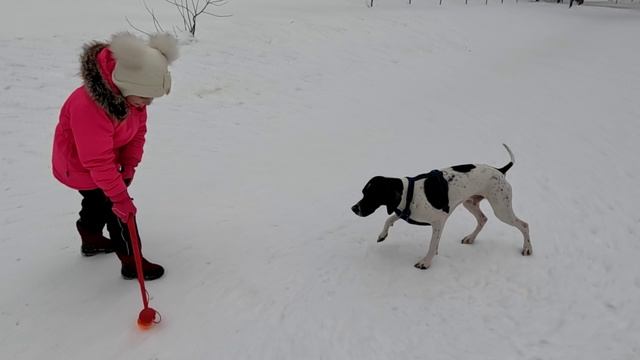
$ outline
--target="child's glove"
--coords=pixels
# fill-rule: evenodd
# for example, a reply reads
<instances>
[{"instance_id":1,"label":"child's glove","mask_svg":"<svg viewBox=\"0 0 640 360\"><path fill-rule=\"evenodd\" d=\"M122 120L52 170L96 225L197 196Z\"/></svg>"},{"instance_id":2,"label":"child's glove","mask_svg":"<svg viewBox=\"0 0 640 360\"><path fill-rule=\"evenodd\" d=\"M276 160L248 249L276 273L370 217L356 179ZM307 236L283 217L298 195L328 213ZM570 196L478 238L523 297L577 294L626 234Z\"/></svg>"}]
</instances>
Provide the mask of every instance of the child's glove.
<instances>
[{"instance_id":1,"label":"child's glove","mask_svg":"<svg viewBox=\"0 0 640 360\"><path fill-rule=\"evenodd\" d=\"M135 216L137 210L134 204L127 191L123 191L123 192L115 196L111 199L113 203L112 210L114 213L122 222L126 223L131 215Z\"/></svg>"}]
</instances>

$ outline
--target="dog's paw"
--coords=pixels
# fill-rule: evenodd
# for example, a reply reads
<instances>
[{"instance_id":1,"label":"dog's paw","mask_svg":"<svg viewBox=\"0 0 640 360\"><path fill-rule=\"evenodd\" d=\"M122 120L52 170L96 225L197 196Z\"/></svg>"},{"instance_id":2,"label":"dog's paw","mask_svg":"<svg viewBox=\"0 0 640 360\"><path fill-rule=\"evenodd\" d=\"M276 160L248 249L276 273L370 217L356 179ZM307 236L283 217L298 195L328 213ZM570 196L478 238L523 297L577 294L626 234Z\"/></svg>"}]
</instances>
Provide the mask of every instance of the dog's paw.
<instances>
[{"instance_id":1,"label":"dog's paw","mask_svg":"<svg viewBox=\"0 0 640 360\"><path fill-rule=\"evenodd\" d=\"M421 270L425 270L429 268L431 264L429 263L423 262L425 261L420 261L414 265L414 267Z\"/></svg>"},{"instance_id":2,"label":"dog's paw","mask_svg":"<svg viewBox=\"0 0 640 360\"><path fill-rule=\"evenodd\" d=\"M523 248L523 249L521 253L524 256L528 256L532 255L532 248L530 247L527 247Z\"/></svg>"},{"instance_id":3,"label":"dog's paw","mask_svg":"<svg viewBox=\"0 0 640 360\"><path fill-rule=\"evenodd\" d=\"M475 240L475 238L470 236L467 236L463 238L461 242L463 244L473 244Z\"/></svg>"},{"instance_id":4,"label":"dog's paw","mask_svg":"<svg viewBox=\"0 0 640 360\"><path fill-rule=\"evenodd\" d=\"M379 236L377 240L378 243L383 241L387 238L388 234L383 234L379 235Z\"/></svg>"}]
</instances>

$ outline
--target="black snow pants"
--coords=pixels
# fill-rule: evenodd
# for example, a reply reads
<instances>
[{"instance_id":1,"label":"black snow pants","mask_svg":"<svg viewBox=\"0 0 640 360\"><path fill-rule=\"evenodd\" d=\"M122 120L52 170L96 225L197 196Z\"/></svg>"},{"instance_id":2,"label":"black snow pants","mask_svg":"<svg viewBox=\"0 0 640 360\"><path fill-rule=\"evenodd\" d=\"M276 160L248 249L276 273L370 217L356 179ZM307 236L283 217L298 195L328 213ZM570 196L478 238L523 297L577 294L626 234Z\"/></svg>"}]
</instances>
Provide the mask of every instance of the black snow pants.
<instances>
[{"instance_id":1,"label":"black snow pants","mask_svg":"<svg viewBox=\"0 0 640 360\"><path fill-rule=\"evenodd\" d=\"M133 255L132 245L128 229L127 224L121 221L112 211L112 203L100 188L91 190L81 190L79 191L83 198L81 205L79 224L84 228L91 231L101 232L106 224L110 239L113 241L114 247L117 254L126 256Z\"/></svg>"}]
</instances>

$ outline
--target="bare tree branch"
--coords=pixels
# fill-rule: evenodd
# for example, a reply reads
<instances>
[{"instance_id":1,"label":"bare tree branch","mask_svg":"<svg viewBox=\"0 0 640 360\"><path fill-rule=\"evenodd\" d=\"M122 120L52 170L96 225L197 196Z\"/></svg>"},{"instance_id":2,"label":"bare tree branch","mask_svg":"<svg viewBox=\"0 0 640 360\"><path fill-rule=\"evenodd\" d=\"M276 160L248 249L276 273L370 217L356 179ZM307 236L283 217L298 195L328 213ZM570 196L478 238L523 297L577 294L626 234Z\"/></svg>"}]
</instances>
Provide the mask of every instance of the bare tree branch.
<instances>
[{"instance_id":1,"label":"bare tree branch","mask_svg":"<svg viewBox=\"0 0 640 360\"><path fill-rule=\"evenodd\" d=\"M129 17L125 17L126 20L129 25L134 29L140 32L145 34L146 35L150 36L150 33L144 31L132 24L132 22L127 18Z\"/></svg>"},{"instance_id":2,"label":"bare tree branch","mask_svg":"<svg viewBox=\"0 0 640 360\"><path fill-rule=\"evenodd\" d=\"M156 32L164 32L164 30L161 25L154 12L153 9L150 8L146 2L146 1L143 0L144 7L151 16L153 21Z\"/></svg>"},{"instance_id":3,"label":"bare tree branch","mask_svg":"<svg viewBox=\"0 0 640 360\"><path fill-rule=\"evenodd\" d=\"M227 4L229 0L163 0L166 2L174 6L182 19L183 29L188 32L193 36L195 36L197 21L199 16L203 14L215 17L229 17L233 15L224 15L216 14L206 10L210 6L221 6ZM165 32L164 28L153 10L146 2L146 0L142 0L147 13L151 16L154 26L157 32ZM140 32L149 35L149 33L137 27L127 18L127 21L131 27ZM175 25L174 27L174 32L178 33Z\"/></svg>"},{"instance_id":4,"label":"bare tree branch","mask_svg":"<svg viewBox=\"0 0 640 360\"><path fill-rule=\"evenodd\" d=\"M205 12L203 13L214 17L230 17L233 16L229 14L225 15L221 15L215 14L209 12Z\"/></svg>"},{"instance_id":5,"label":"bare tree branch","mask_svg":"<svg viewBox=\"0 0 640 360\"><path fill-rule=\"evenodd\" d=\"M185 30L189 32L194 36L197 26L198 17L203 14L216 17L227 17L231 15L218 15L206 10L210 5L219 6L226 4L227 0L164 0L167 2L175 6L183 18L183 23Z\"/></svg>"}]
</instances>

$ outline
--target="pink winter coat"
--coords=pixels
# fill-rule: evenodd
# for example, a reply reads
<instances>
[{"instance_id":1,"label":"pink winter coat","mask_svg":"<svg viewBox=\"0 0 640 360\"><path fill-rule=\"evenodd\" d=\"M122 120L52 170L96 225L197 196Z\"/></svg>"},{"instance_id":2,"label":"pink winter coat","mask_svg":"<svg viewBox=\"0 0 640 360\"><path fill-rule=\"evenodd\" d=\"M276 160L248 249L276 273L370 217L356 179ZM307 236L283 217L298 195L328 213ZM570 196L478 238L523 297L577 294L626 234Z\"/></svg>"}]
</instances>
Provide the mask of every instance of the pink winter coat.
<instances>
[{"instance_id":1,"label":"pink winter coat","mask_svg":"<svg viewBox=\"0 0 640 360\"><path fill-rule=\"evenodd\" d=\"M127 190L120 169L128 166L131 172L142 159L146 131L147 107L137 108L128 104L110 78L116 63L107 44L94 43L86 46L81 57L81 73L84 85L75 90L67 99L61 110L54 137L52 163L54 176L62 183L74 189L81 190L101 189L111 198Z\"/></svg>"}]
</instances>

